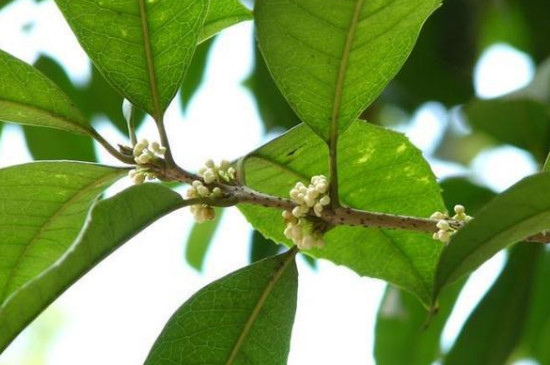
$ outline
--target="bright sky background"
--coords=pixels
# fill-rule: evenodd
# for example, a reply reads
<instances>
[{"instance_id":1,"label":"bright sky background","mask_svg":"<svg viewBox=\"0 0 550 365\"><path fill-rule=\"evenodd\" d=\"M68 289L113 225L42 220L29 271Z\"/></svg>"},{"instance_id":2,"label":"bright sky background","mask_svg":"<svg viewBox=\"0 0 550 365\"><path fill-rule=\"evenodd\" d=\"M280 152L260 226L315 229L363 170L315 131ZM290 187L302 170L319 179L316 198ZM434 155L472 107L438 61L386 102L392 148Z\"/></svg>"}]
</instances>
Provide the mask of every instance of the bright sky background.
<instances>
[{"instance_id":1,"label":"bright sky background","mask_svg":"<svg viewBox=\"0 0 550 365\"><path fill-rule=\"evenodd\" d=\"M67 291L28 328L0 357L0 365L25 364L36 345L33 339L39 332L52 339L42 362L29 362L33 364L70 365L133 365L142 363L156 337L172 313L191 295L208 283L247 264L250 230L248 224L235 209L229 209L209 251L204 272L198 274L184 262L184 244L192 223L191 215L185 210L176 212L154 224L118 250ZM190 169L198 168L207 158L234 159L266 141L254 101L242 83L252 68L252 26L249 22L229 28L218 38L212 51L204 84L194 98L185 117L180 114L177 96L167 115L167 123L178 163ZM321 260L315 272L299 259L300 282L298 304L289 364L372 364L373 332L376 313L385 285L382 281L360 277L348 269ZM37 49L55 58L68 70L73 81L82 85L88 80L90 67L85 55L51 0L36 5L30 0L20 0L0 13L0 48L32 64L38 57ZM505 45L496 45L486 52L474 73L477 93L481 97L493 97L525 85L533 76L533 65L529 58ZM536 167L529 155L512 147L505 146L483 152L471 163L474 175L495 190L501 191L522 177L535 171ZM503 254L499 254L475 273L460 297L458 307L444 333L443 343L447 349L470 312L502 267ZM428 103L417 112L412 123L402 131L427 154L431 153L447 121L447 111L439 103ZM19 126L6 124L0 140L0 167L31 161ZM437 176L441 177L465 172L464 168L430 159ZM125 138L103 121L95 121L100 132L112 142L122 142ZM156 131L152 122L137 132L141 138L156 139ZM118 164L115 160L98 148L102 163ZM22 27L33 22L29 32L21 32ZM115 189L126 187L129 181L123 181Z\"/></svg>"}]
</instances>

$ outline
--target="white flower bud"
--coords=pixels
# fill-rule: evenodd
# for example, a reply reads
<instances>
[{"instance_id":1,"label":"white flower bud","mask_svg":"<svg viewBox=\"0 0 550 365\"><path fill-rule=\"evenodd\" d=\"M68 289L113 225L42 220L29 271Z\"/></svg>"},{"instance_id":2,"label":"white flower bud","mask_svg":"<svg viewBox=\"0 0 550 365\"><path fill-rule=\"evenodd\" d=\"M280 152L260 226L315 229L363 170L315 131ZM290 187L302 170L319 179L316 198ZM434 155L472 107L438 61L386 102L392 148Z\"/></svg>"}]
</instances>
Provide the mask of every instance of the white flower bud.
<instances>
[{"instance_id":1,"label":"white flower bud","mask_svg":"<svg viewBox=\"0 0 550 365\"><path fill-rule=\"evenodd\" d=\"M304 198L304 202L307 206L308 207L313 207L315 204L315 199L310 196L311 195L306 195Z\"/></svg>"},{"instance_id":2,"label":"white flower bud","mask_svg":"<svg viewBox=\"0 0 550 365\"><path fill-rule=\"evenodd\" d=\"M322 197L319 201L320 204L324 206L325 206L329 205L331 201L329 196L327 195L326 195Z\"/></svg>"},{"instance_id":3,"label":"white flower bud","mask_svg":"<svg viewBox=\"0 0 550 365\"><path fill-rule=\"evenodd\" d=\"M292 213L296 218L299 218L303 216L302 210L300 206L297 206L293 208Z\"/></svg>"},{"instance_id":4,"label":"white flower bud","mask_svg":"<svg viewBox=\"0 0 550 365\"><path fill-rule=\"evenodd\" d=\"M134 183L134 184L138 185L143 183L145 179L145 175L143 174L139 174L138 172L132 179Z\"/></svg>"},{"instance_id":5,"label":"white flower bud","mask_svg":"<svg viewBox=\"0 0 550 365\"><path fill-rule=\"evenodd\" d=\"M218 197L222 195L222 192L220 188L219 187L215 187L212 191L213 198L214 197Z\"/></svg>"},{"instance_id":6,"label":"white flower bud","mask_svg":"<svg viewBox=\"0 0 550 365\"><path fill-rule=\"evenodd\" d=\"M198 187L203 185L201 181L195 180L192 183L192 185L195 189L198 188Z\"/></svg>"},{"instance_id":7,"label":"white flower bud","mask_svg":"<svg viewBox=\"0 0 550 365\"><path fill-rule=\"evenodd\" d=\"M208 188L204 186L199 186L197 189L198 194L202 197L208 197L210 194L210 192Z\"/></svg>"},{"instance_id":8,"label":"white flower bud","mask_svg":"<svg viewBox=\"0 0 550 365\"><path fill-rule=\"evenodd\" d=\"M209 184L215 181L216 181L216 175L212 169L208 169L204 174L203 178L204 178L205 183Z\"/></svg>"},{"instance_id":9,"label":"white flower bud","mask_svg":"<svg viewBox=\"0 0 550 365\"><path fill-rule=\"evenodd\" d=\"M437 211L430 216L430 219L434 219L441 220L447 218L447 215L441 212Z\"/></svg>"},{"instance_id":10,"label":"white flower bud","mask_svg":"<svg viewBox=\"0 0 550 365\"><path fill-rule=\"evenodd\" d=\"M439 220L436 225L440 230L442 230L446 231L450 229L449 223L445 220Z\"/></svg>"},{"instance_id":11,"label":"white flower bud","mask_svg":"<svg viewBox=\"0 0 550 365\"><path fill-rule=\"evenodd\" d=\"M291 212L287 210L283 210L282 215L282 217L286 220L290 220L294 217Z\"/></svg>"},{"instance_id":12,"label":"white flower bud","mask_svg":"<svg viewBox=\"0 0 550 365\"><path fill-rule=\"evenodd\" d=\"M458 215L464 214L465 213L465 209L464 206L460 205L455 205L454 208L455 213Z\"/></svg>"},{"instance_id":13,"label":"white flower bud","mask_svg":"<svg viewBox=\"0 0 550 365\"><path fill-rule=\"evenodd\" d=\"M450 239L451 233L448 231L441 230L439 231L438 232L438 237L441 242L446 243L450 241Z\"/></svg>"},{"instance_id":14,"label":"white flower bud","mask_svg":"<svg viewBox=\"0 0 550 365\"><path fill-rule=\"evenodd\" d=\"M315 216L321 217L323 209L323 205L319 204L321 203L316 203L313 208L314 212L317 215Z\"/></svg>"},{"instance_id":15,"label":"white flower bud","mask_svg":"<svg viewBox=\"0 0 550 365\"><path fill-rule=\"evenodd\" d=\"M205 167L206 166L209 168L214 168L215 166L215 165L212 159L208 159L205 163Z\"/></svg>"}]
</instances>

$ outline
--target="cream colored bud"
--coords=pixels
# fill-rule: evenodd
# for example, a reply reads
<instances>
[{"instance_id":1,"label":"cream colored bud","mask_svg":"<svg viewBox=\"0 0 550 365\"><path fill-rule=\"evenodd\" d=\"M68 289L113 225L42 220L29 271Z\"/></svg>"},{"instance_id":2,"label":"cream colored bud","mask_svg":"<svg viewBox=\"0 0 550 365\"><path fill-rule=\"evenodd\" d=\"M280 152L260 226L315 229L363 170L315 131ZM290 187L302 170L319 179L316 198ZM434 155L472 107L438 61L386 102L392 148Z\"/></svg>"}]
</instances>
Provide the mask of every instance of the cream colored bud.
<instances>
[{"instance_id":1,"label":"cream colored bud","mask_svg":"<svg viewBox=\"0 0 550 365\"><path fill-rule=\"evenodd\" d=\"M296 218L299 218L303 216L302 210L300 206L297 206L293 208L292 213Z\"/></svg>"},{"instance_id":2,"label":"cream colored bud","mask_svg":"<svg viewBox=\"0 0 550 365\"><path fill-rule=\"evenodd\" d=\"M441 212L437 211L430 216L430 219L434 219L441 220L447 218L447 215Z\"/></svg>"},{"instance_id":3,"label":"cream colored bud","mask_svg":"<svg viewBox=\"0 0 550 365\"><path fill-rule=\"evenodd\" d=\"M457 215L461 215L465 213L465 209L464 206L460 205L455 205L454 208L454 210Z\"/></svg>"},{"instance_id":4,"label":"cream colored bud","mask_svg":"<svg viewBox=\"0 0 550 365\"><path fill-rule=\"evenodd\" d=\"M442 230L438 231L438 237L441 242L446 243L450 241L451 233L448 231L447 231Z\"/></svg>"},{"instance_id":5,"label":"cream colored bud","mask_svg":"<svg viewBox=\"0 0 550 365\"><path fill-rule=\"evenodd\" d=\"M321 217L323 209L325 209L322 207L324 206L319 203L318 203L314 205L313 209L316 216Z\"/></svg>"},{"instance_id":6,"label":"cream colored bud","mask_svg":"<svg viewBox=\"0 0 550 365\"><path fill-rule=\"evenodd\" d=\"M198 194L202 197L208 197L210 194L210 192L208 188L204 186L199 186L197 189Z\"/></svg>"},{"instance_id":7,"label":"cream colored bud","mask_svg":"<svg viewBox=\"0 0 550 365\"><path fill-rule=\"evenodd\" d=\"M315 189L320 193L322 194L327 192L328 188L328 185L324 183L319 183L321 184L316 185Z\"/></svg>"},{"instance_id":8,"label":"cream colored bud","mask_svg":"<svg viewBox=\"0 0 550 365\"><path fill-rule=\"evenodd\" d=\"M209 169L204 173L203 179L204 178L205 183L208 184L213 183L215 180L216 182L216 175L213 170Z\"/></svg>"},{"instance_id":9,"label":"cream colored bud","mask_svg":"<svg viewBox=\"0 0 550 365\"><path fill-rule=\"evenodd\" d=\"M145 179L145 175L137 173L132 179L134 183L134 184L138 185L143 183Z\"/></svg>"},{"instance_id":10,"label":"cream colored bud","mask_svg":"<svg viewBox=\"0 0 550 365\"><path fill-rule=\"evenodd\" d=\"M212 159L208 159L205 163L205 167L206 166L209 168L214 168L215 166L214 161Z\"/></svg>"},{"instance_id":11,"label":"cream colored bud","mask_svg":"<svg viewBox=\"0 0 550 365\"><path fill-rule=\"evenodd\" d=\"M309 207L313 207L314 204L315 206L315 199L313 198L309 195L305 195L304 200L305 204Z\"/></svg>"},{"instance_id":12,"label":"cream colored bud","mask_svg":"<svg viewBox=\"0 0 550 365\"><path fill-rule=\"evenodd\" d=\"M329 196L327 195L326 195L322 197L319 201L320 204L324 206L325 206L329 205L331 201Z\"/></svg>"},{"instance_id":13,"label":"cream colored bud","mask_svg":"<svg viewBox=\"0 0 550 365\"><path fill-rule=\"evenodd\" d=\"M440 230L442 230L446 231L450 229L449 223L445 220L439 220L436 225Z\"/></svg>"},{"instance_id":14,"label":"cream colored bud","mask_svg":"<svg viewBox=\"0 0 550 365\"><path fill-rule=\"evenodd\" d=\"M290 220L294 217L291 212L287 210L283 210L282 215L282 217L286 220Z\"/></svg>"}]
</instances>

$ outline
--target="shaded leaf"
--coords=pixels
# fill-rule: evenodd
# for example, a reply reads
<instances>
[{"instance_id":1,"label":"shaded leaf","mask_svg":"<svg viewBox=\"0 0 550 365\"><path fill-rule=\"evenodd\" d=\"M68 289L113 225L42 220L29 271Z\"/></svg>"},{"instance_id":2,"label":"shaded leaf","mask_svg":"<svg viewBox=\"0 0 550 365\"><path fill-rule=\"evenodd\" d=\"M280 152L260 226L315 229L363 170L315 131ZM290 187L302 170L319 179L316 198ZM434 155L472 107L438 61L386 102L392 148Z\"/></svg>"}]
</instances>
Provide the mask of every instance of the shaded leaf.
<instances>
[{"instance_id":1,"label":"shaded leaf","mask_svg":"<svg viewBox=\"0 0 550 365\"><path fill-rule=\"evenodd\" d=\"M439 187L432 172L419 151L403 135L357 120L342 137L339 143L340 195L342 203L355 208L388 213L429 217L434 211L444 209ZM442 244L433 240L429 234L372 228L337 226L324 236L325 248L308 251L312 256L327 259L350 268L359 274L383 279L412 292L427 304L433 283L433 275ZM302 124L250 154L245 161L246 184L259 191L278 196L287 197L291 188L299 181L308 183L312 175L327 174L328 151L325 143ZM249 205L238 206L255 228L274 241L292 244L283 235L284 223L279 210Z\"/></svg>"},{"instance_id":2,"label":"shaded leaf","mask_svg":"<svg viewBox=\"0 0 550 365\"><path fill-rule=\"evenodd\" d=\"M126 170L91 164L71 162L37 162L0 169L0 255L2 259L0 265L0 303L4 303L9 296L35 277L61 257L76 237L82 225L93 199L115 181L125 174Z\"/></svg>"},{"instance_id":3,"label":"shaded leaf","mask_svg":"<svg viewBox=\"0 0 550 365\"><path fill-rule=\"evenodd\" d=\"M544 161L550 145L550 113L547 106L539 101L526 99L494 99L490 100L476 100L469 103L464 109L469 122L476 130L489 134L499 142L513 145L531 152L539 162Z\"/></svg>"},{"instance_id":4,"label":"shaded leaf","mask_svg":"<svg viewBox=\"0 0 550 365\"><path fill-rule=\"evenodd\" d=\"M286 364L290 345L290 337L296 308L297 280L298 275L294 259L294 250L284 254L258 262L237 271L212 283L199 291L178 309L168 322L153 347L145 363L146 365L173 364Z\"/></svg>"},{"instance_id":5,"label":"shaded leaf","mask_svg":"<svg viewBox=\"0 0 550 365\"><path fill-rule=\"evenodd\" d=\"M428 324L428 312L415 297L408 293L391 286L387 287L379 309L375 330L375 346L374 353L377 365L393 365L397 364L420 365L432 364L440 356L440 337L446 323L465 281L463 280L454 284L441 295L440 302L440 309Z\"/></svg>"},{"instance_id":6,"label":"shaded leaf","mask_svg":"<svg viewBox=\"0 0 550 365\"><path fill-rule=\"evenodd\" d=\"M162 118L164 111L180 87L192 57L208 6L208 0L166 0L162 1L130 0L122 0L115 3L98 0L55 0L81 44L103 76L123 95L135 105L158 119Z\"/></svg>"},{"instance_id":7,"label":"shaded leaf","mask_svg":"<svg viewBox=\"0 0 550 365\"><path fill-rule=\"evenodd\" d=\"M96 159L92 138L61 132L57 130L24 126L23 129L28 148L35 160L54 160L67 159L94 162ZM81 106L80 102L82 98L78 94L78 89L73 85L64 69L59 64L49 57L41 55L34 65L35 68L45 74L48 78L56 83L67 95L71 95L75 103ZM81 109L88 119L91 117L86 111Z\"/></svg>"},{"instance_id":8,"label":"shaded leaf","mask_svg":"<svg viewBox=\"0 0 550 365\"><path fill-rule=\"evenodd\" d=\"M277 244L271 240L266 238L257 230L253 230L251 240L250 258L250 262L254 262L259 261L268 257L276 255L280 250L281 246Z\"/></svg>"},{"instance_id":9,"label":"shaded leaf","mask_svg":"<svg viewBox=\"0 0 550 365\"><path fill-rule=\"evenodd\" d=\"M290 104L303 121L325 140L329 140L329 132L333 124L337 132L343 132L377 96L399 70L411 51L422 25L426 19L440 4L440 0L377 1L353 0L339 1L313 0L258 0L255 7L255 16L259 45L275 81Z\"/></svg>"},{"instance_id":10,"label":"shaded leaf","mask_svg":"<svg viewBox=\"0 0 550 365\"><path fill-rule=\"evenodd\" d=\"M487 293L467 321L453 347L445 359L444 364L500 365L505 363L518 343L525 325L532 296L532 289L538 260L545 249L540 245L526 244L519 244L512 249L506 266L493 286Z\"/></svg>"},{"instance_id":11,"label":"shaded leaf","mask_svg":"<svg viewBox=\"0 0 550 365\"><path fill-rule=\"evenodd\" d=\"M443 251L437 268L434 293L434 299L444 286L464 275L476 269L500 250L531 235L542 231L550 227L550 178L550 173L540 173L525 178L498 196L483 208L479 212L474 219L457 232Z\"/></svg>"},{"instance_id":12,"label":"shaded leaf","mask_svg":"<svg viewBox=\"0 0 550 365\"><path fill-rule=\"evenodd\" d=\"M550 364L550 348L547 343L550 343L550 312L547 305L550 301L550 251L545 250L536 269L533 285L533 293L529 308L527 311L528 316L522 338L522 342L515 357L530 358L535 360L542 365Z\"/></svg>"},{"instance_id":13,"label":"shaded leaf","mask_svg":"<svg viewBox=\"0 0 550 365\"><path fill-rule=\"evenodd\" d=\"M207 15L202 29L198 38L198 42L200 43L205 41L225 28L240 22L253 19L252 12L242 5L239 0L211 0Z\"/></svg>"},{"instance_id":14,"label":"shaded leaf","mask_svg":"<svg viewBox=\"0 0 550 365\"><path fill-rule=\"evenodd\" d=\"M460 280L442 293L439 302L437 314L428 322L428 311L411 295L394 287L388 286L378 312L375 333L375 357L378 365L409 364L431 364L440 357L440 338L445 325L452 311L459 294L466 280ZM448 211L452 211L455 204L461 204L467 207L468 213L475 215L479 208L494 197L494 193L463 178L449 178L440 183L443 190L442 194Z\"/></svg>"},{"instance_id":15,"label":"shaded leaf","mask_svg":"<svg viewBox=\"0 0 550 365\"><path fill-rule=\"evenodd\" d=\"M244 83L254 96L260 115L266 131L270 131L279 127L288 129L298 124L300 121L298 117L294 112L275 84L262 56L258 47L255 47L254 58L254 68L251 74Z\"/></svg>"},{"instance_id":16,"label":"shaded leaf","mask_svg":"<svg viewBox=\"0 0 550 365\"><path fill-rule=\"evenodd\" d=\"M189 265L198 271L202 271L205 257L214 235L219 226L220 221L224 210L222 209L215 208L215 219L213 220L202 223L195 223L187 240L185 255L186 260Z\"/></svg>"},{"instance_id":17,"label":"shaded leaf","mask_svg":"<svg viewBox=\"0 0 550 365\"><path fill-rule=\"evenodd\" d=\"M183 112L185 112L192 97L202 83L207 64L208 55L215 40L212 38L197 46L196 50L183 83L180 94L180 98L182 106Z\"/></svg>"},{"instance_id":18,"label":"shaded leaf","mask_svg":"<svg viewBox=\"0 0 550 365\"><path fill-rule=\"evenodd\" d=\"M0 307L0 353L12 341L15 336L63 292L104 258L147 226L164 215L182 206L182 200L180 195L168 189L156 184L145 184L138 186L134 186L108 199L96 203L89 214L84 226L68 250L63 256L40 275L34 278L27 284L15 292Z\"/></svg>"},{"instance_id":19,"label":"shaded leaf","mask_svg":"<svg viewBox=\"0 0 550 365\"><path fill-rule=\"evenodd\" d=\"M0 85L0 120L8 122L60 129L81 134L93 135L93 129L67 96L50 80L31 66L0 50L0 77L2 81Z\"/></svg>"}]
</instances>

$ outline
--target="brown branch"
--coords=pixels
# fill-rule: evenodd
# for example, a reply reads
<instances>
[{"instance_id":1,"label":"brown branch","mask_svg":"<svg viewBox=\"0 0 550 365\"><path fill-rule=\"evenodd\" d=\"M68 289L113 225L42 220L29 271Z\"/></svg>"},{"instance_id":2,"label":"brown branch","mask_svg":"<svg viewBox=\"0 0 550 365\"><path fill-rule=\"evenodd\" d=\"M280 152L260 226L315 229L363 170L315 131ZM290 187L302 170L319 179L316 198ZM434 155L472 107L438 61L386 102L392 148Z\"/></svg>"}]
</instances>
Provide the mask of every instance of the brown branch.
<instances>
[{"instance_id":1,"label":"brown branch","mask_svg":"<svg viewBox=\"0 0 550 365\"><path fill-rule=\"evenodd\" d=\"M339 207L333 210L327 207L322 213L320 219L326 222L331 227L344 225L349 226L376 227L376 228L395 229L429 233L434 233L438 231L436 225L439 220L435 219L364 211L347 207ZM239 204L249 204L284 210L292 210L297 204L288 199L258 192L248 187L216 183L211 183L210 187L219 187L225 195L220 198L212 199L205 203L214 206L229 206ZM177 167L169 167L161 168L157 166L149 166L161 180L176 181L189 184L196 180L204 182L201 177ZM524 239L528 242L550 243L550 235L543 232ZM449 224L454 228L458 229L463 226L463 222L450 219Z\"/></svg>"}]
</instances>

